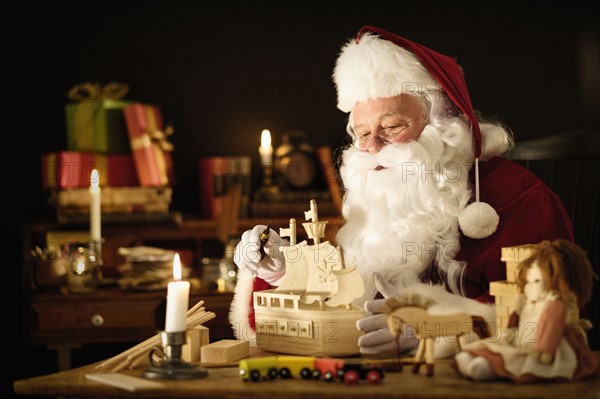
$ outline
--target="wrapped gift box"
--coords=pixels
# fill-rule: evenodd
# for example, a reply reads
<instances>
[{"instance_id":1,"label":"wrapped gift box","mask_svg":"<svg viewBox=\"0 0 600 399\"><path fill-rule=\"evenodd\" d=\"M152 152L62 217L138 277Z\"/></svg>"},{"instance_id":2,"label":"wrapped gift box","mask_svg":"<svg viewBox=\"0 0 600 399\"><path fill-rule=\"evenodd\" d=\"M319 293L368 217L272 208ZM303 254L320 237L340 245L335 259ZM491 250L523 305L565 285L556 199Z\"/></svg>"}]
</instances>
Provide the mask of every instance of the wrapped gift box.
<instances>
[{"instance_id":1,"label":"wrapped gift box","mask_svg":"<svg viewBox=\"0 0 600 399\"><path fill-rule=\"evenodd\" d=\"M137 175L133 158L131 154L100 154L89 152L62 151L43 154L41 159L42 167L42 189L53 189L86 188L90 186L90 176L93 169L98 169L100 180L100 185L104 187L122 187L139 186Z\"/></svg>"},{"instance_id":2,"label":"wrapped gift box","mask_svg":"<svg viewBox=\"0 0 600 399\"><path fill-rule=\"evenodd\" d=\"M123 109L132 102L128 101L105 99L92 100L85 100L75 103L66 104L65 108L67 132L67 146L69 151L90 151L106 153L127 153L131 152L123 111Z\"/></svg>"},{"instance_id":3,"label":"wrapped gift box","mask_svg":"<svg viewBox=\"0 0 600 399\"><path fill-rule=\"evenodd\" d=\"M136 103L124 108L125 118L138 177L141 186L169 186L174 184L174 174L171 154L172 146L167 140L167 136L173 132L169 129L163 130L163 122L160 108L155 105Z\"/></svg>"}]
</instances>

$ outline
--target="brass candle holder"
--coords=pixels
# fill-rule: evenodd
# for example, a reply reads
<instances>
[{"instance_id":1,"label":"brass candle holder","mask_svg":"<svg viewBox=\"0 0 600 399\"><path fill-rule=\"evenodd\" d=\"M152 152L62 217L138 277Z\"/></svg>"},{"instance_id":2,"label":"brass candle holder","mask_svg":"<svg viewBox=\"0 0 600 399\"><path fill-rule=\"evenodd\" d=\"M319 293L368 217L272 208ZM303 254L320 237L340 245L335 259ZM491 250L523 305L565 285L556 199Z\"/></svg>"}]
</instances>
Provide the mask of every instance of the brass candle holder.
<instances>
[{"instance_id":1,"label":"brass candle holder","mask_svg":"<svg viewBox=\"0 0 600 399\"><path fill-rule=\"evenodd\" d=\"M263 181L262 186L260 189L262 193L269 195L279 194L279 187L274 184L274 180L273 176L274 172L274 166L272 162L263 163Z\"/></svg>"},{"instance_id":2,"label":"brass candle holder","mask_svg":"<svg viewBox=\"0 0 600 399\"><path fill-rule=\"evenodd\" d=\"M273 163L271 162L266 162L268 163L263 163L263 186L265 187L269 187L273 186Z\"/></svg>"},{"instance_id":3,"label":"brass candle holder","mask_svg":"<svg viewBox=\"0 0 600 399\"><path fill-rule=\"evenodd\" d=\"M149 357L150 367L143 372L142 377L149 379L183 380L192 379L203 378L208 375L208 371L201 367L193 365L183 360L181 356L182 352L182 347L186 342L186 331L176 332L171 332L161 331L160 333L162 348L155 346L149 352ZM164 360L158 364L154 359L155 355L160 355Z\"/></svg>"}]
</instances>

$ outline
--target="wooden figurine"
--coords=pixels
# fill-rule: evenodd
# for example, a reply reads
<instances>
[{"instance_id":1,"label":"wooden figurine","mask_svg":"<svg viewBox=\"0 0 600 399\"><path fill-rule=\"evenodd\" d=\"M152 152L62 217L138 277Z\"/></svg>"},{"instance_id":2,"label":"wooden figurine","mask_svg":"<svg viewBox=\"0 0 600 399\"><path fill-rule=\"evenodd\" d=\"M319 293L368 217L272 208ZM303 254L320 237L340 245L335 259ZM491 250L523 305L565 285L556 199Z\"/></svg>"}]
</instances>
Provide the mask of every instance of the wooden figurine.
<instances>
[{"instance_id":1,"label":"wooden figurine","mask_svg":"<svg viewBox=\"0 0 600 399\"><path fill-rule=\"evenodd\" d=\"M459 312L448 314L430 314L427 309L439 302L411 293L387 299L381 311L388 314L387 322L391 332L399 337L405 327L410 326L419 341L412 372L418 374L421 364L426 363L426 376L431 377L434 372L434 342L441 337L451 337L455 340L457 347L457 352L460 351L460 337L471 332L476 332L481 338L490 336L486 321L478 316L472 316L463 312Z\"/></svg>"},{"instance_id":2,"label":"wooden figurine","mask_svg":"<svg viewBox=\"0 0 600 399\"><path fill-rule=\"evenodd\" d=\"M309 238L315 242L311 245L304 241L296 243L295 219L291 219L289 228L279 230L281 237L290 237L290 246L279 248L284 254L286 265L286 273L280 285L276 289L254 292L254 305L257 330L257 346L265 351L297 355L316 356L351 356L359 353L358 338L363 333L356 329L356 321L364 317L364 311L352 305L352 301L364 294L364 281L354 266L348 268L344 265L341 250L327 241L321 242L327 222L319 220L316 200L310 200L310 211L305 212L305 219L310 221L302 224Z\"/></svg>"},{"instance_id":3,"label":"wooden figurine","mask_svg":"<svg viewBox=\"0 0 600 399\"><path fill-rule=\"evenodd\" d=\"M520 383L553 380L564 381L579 380L594 374L597 367L597 361L588 347L585 329L591 328L591 322L579 318L579 311L591 298L592 289L593 269L584 251L571 241L561 239L537 243L530 256L519 264L517 271L517 285L520 296L516 309L510 316L508 327L500 337L477 341L464 346L464 351L455 356L457 368L462 375L480 381L504 378Z\"/></svg>"}]
</instances>

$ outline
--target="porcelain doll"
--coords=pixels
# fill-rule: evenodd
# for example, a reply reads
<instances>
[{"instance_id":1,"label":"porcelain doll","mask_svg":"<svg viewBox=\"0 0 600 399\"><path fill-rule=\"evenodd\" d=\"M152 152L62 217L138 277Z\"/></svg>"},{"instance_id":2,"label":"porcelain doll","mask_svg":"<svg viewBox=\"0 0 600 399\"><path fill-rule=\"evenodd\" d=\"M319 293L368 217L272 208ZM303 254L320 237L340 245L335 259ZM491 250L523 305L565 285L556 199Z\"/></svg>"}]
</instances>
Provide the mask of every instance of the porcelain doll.
<instances>
[{"instance_id":1,"label":"porcelain doll","mask_svg":"<svg viewBox=\"0 0 600 399\"><path fill-rule=\"evenodd\" d=\"M520 383L547 380L573 381L587 377L595 372L598 363L589 348L585 331L592 326L588 320L579 319L579 310L591 299L593 272L592 267L584 251L570 240L555 240L538 243L533 253L518 266L517 285L520 296L515 312L510 316L508 328L498 336L481 340L465 345L460 353L455 356L456 366L460 374L479 381L507 378Z\"/></svg>"}]
</instances>

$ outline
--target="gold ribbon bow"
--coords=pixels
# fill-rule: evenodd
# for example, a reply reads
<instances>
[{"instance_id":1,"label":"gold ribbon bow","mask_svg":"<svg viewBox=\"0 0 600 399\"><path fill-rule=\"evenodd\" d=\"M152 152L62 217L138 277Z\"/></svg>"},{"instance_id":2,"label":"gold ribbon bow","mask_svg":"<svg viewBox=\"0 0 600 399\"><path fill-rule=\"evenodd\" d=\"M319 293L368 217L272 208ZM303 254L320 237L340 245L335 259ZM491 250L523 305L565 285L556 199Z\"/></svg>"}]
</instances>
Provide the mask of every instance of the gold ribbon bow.
<instances>
[{"instance_id":1,"label":"gold ribbon bow","mask_svg":"<svg viewBox=\"0 0 600 399\"><path fill-rule=\"evenodd\" d=\"M151 141L161 148L162 151L169 152L173 152L174 148L173 144L167 141L167 138L174 133L174 129L171 125L167 125L163 131L157 129L155 130L146 130L145 133L149 136Z\"/></svg>"},{"instance_id":2,"label":"gold ribbon bow","mask_svg":"<svg viewBox=\"0 0 600 399\"><path fill-rule=\"evenodd\" d=\"M85 101L90 102L94 102L103 99L108 99L116 101L124 97L129 92L129 87L127 84L115 82L110 82L102 86L97 82L96 83L84 82L74 86L68 91L67 96L71 101L81 102Z\"/></svg>"}]
</instances>

